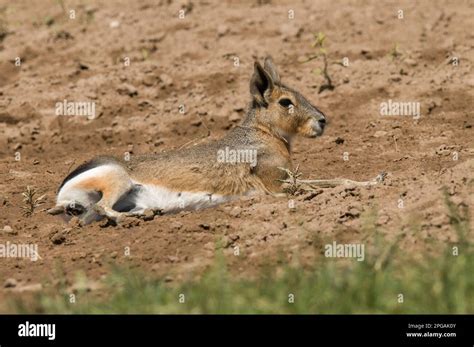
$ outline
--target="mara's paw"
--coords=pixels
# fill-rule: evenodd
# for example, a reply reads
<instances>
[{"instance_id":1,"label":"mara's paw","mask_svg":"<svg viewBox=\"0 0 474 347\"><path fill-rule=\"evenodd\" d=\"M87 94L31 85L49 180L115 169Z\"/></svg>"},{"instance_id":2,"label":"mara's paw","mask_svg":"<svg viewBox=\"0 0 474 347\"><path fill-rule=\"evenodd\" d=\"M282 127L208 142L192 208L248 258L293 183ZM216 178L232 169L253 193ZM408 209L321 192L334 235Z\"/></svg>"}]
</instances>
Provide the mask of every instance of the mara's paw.
<instances>
[{"instance_id":1,"label":"mara's paw","mask_svg":"<svg viewBox=\"0 0 474 347\"><path fill-rule=\"evenodd\" d=\"M64 214L65 212L64 206L58 205L56 206L54 206L54 207L47 210L46 211L47 213L51 215L55 215Z\"/></svg>"},{"instance_id":2,"label":"mara's paw","mask_svg":"<svg viewBox=\"0 0 474 347\"><path fill-rule=\"evenodd\" d=\"M153 220L156 215L160 215L162 214L162 210L158 209L154 209L148 208L150 209L145 209L143 212L136 216L145 221L148 221Z\"/></svg>"},{"instance_id":3,"label":"mara's paw","mask_svg":"<svg viewBox=\"0 0 474 347\"><path fill-rule=\"evenodd\" d=\"M105 207L98 205L94 205L93 209L92 209L98 216L106 218L107 220L117 224L124 220L127 216L123 213L118 212L113 210L113 209Z\"/></svg>"}]
</instances>

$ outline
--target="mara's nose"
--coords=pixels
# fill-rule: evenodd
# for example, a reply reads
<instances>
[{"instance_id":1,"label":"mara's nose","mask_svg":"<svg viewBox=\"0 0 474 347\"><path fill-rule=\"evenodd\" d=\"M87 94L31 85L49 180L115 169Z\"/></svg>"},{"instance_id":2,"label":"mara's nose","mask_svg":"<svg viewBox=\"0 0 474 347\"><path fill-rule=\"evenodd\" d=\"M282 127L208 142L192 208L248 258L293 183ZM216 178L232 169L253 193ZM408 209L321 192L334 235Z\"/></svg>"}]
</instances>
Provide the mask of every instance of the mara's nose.
<instances>
[{"instance_id":1,"label":"mara's nose","mask_svg":"<svg viewBox=\"0 0 474 347\"><path fill-rule=\"evenodd\" d=\"M326 119L327 118L323 117L319 119L318 122L321 128L324 128L326 124Z\"/></svg>"}]
</instances>

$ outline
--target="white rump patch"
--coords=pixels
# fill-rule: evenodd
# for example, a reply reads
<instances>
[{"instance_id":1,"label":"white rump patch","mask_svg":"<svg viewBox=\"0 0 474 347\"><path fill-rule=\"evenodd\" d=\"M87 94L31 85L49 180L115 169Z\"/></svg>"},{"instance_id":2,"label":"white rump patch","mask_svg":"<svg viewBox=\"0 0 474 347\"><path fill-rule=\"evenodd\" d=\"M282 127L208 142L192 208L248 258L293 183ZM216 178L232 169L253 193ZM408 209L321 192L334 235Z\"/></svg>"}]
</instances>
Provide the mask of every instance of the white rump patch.
<instances>
[{"instance_id":1,"label":"white rump patch","mask_svg":"<svg viewBox=\"0 0 474 347\"><path fill-rule=\"evenodd\" d=\"M232 196L225 196L217 194L212 194L204 192L176 192L160 186L152 185L140 185L136 194L132 197L132 201L135 205L135 208L130 212L137 213L142 213L147 209L151 209L160 210L164 213L174 213L183 210L195 210L214 206L234 199Z\"/></svg>"},{"instance_id":2,"label":"white rump patch","mask_svg":"<svg viewBox=\"0 0 474 347\"><path fill-rule=\"evenodd\" d=\"M96 203L100 198L100 194L95 191L88 191L81 188L76 188L77 185L88 179L101 177L109 175L115 171L119 170L123 170L123 168L117 165L111 164L105 164L85 171L66 182L58 193L56 205L66 206L72 203L78 203L87 208L88 207Z\"/></svg>"}]
</instances>

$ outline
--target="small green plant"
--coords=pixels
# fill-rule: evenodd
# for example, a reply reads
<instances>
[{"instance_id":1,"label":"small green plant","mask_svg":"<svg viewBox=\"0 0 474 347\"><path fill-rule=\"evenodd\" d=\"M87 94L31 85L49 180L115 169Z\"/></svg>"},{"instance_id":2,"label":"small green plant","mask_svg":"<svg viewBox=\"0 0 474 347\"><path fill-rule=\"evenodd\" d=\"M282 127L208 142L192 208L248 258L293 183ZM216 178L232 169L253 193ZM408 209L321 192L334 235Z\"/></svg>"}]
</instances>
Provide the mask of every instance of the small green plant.
<instances>
[{"instance_id":1,"label":"small green plant","mask_svg":"<svg viewBox=\"0 0 474 347\"><path fill-rule=\"evenodd\" d=\"M6 22L5 15L6 7L2 8L0 8L0 42L2 42L9 33L7 25L7 20Z\"/></svg>"},{"instance_id":2,"label":"small green plant","mask_svg":"<svg viewBox=\"0 0 474 347\"><path fill-rule=\"evenodd\" d=\"M325 47L324 48L324 43L326 38L325 34L319 32L316 34L314 34L314 41L311 46L316 49L316 53L307 58L308 59L304 62L308 62L322 57L323 68L317 68L312 72L316 74L321 75L325 78L325 83L319 87L319 94L325 90L334 90L335 86L333 85L331 77L329 76L328 67L329 63L328 62L327 51Z\"/></svg>"},{"instance_id":3,"label":"small green plant","mask_svg":"<svg viewBox=\"0 0 474 347\"><path fill-rule=\"evenodd\" d=\"M25 191L22 194L23 198L24 206L21 206L23 213L24 216L29 217L32 215L37 207L44 203L45 194L39 197L36 197L37 193L36 189L29 186L27 186Z\"/></svg>"},{"instance_id":4,"label":"small green plant","mask_svg":"<svg viewBox=\"0 0 474 347\"><path fill-rule=\"evenodd\" d=\"M456 232L458 237L458 242L463 245L468 244L467 238L469 233L470 221L469 210L467 205L463 203L457 206L449 199L449 194L445 186L443 189L444 200L446 205L448 209L448 214L450 221L450 223Z\"/></svg>"},{"instance_id":5,"label":"small green plant","mask_svg":"<svg viewBox=\"0 0 474 347\"><path fill-rule=\"evenodd\" d=\"M142 53L143 60L147 60L149 57L150 53L148 49L144 48L141 49L141 55Z\"/></svg>"},{"instance_id":6,"label":"small green plant","mask_svg":"<svg viewBox=\"0 0 474 347\"><path fill-rule=\"evenodd\" d=\"M57 3L61 8L63 12L64 13L66 14L67 13L66 8L64 1L65 0L56 0Z\"/></svg>"},{"instance_id":7,"label":"small green plant","mask_svg":"<svg viewBox=\"0 0 474 347\"><path fill-rule=\"evenodd\" d=\"M398 43L396 43L392 48L389 53L389 57L390 56L392 60L395 60L402 56L402 52L400 51Z\"/></svg>"},{"instance_id":8,"label":"small green plant","mask_svg":"<svg viewBox=\"0 0 474 347\"><path fill-rule=\"evenodd\" d=\"M0 18L0 42L3 41L8 34L8 30L7 30L6 26Z\"/></svg>"},{"instance_id":9,"label":"small green plant","mask_svg":"<svg viewBox=\"0 0 474 347\"><path fill-rule=\"evenodd\" d=\"M54 25L55 22L54 17L50 16L46 16L44 20L44 24L49 27L50 26Z\"/></svg>"},{"instance_id":10,"label":"small green plant","mask_svg":"<svg viewBox=\"0 0 474 347\"><path fill-rule=\"evenodd\" d=\"M94 8L90 8L86 10L86 23L89 24L93 22L94 20L94 15L95 17L94 12L95 12Z\"/></svg>"}]
</instances>

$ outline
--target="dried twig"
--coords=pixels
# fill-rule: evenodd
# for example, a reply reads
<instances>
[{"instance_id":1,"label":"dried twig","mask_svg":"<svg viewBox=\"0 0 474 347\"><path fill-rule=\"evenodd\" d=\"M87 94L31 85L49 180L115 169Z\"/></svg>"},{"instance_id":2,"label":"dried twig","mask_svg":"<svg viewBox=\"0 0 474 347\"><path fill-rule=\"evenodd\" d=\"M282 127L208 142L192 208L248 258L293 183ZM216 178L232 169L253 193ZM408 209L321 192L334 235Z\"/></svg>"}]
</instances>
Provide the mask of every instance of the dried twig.
<instances>
[{"instance_id":1,"label":"dried twig","mask_svg":"<svg viewBox=\"0 0 474 347\"><path fill-rule=\"evenodd\" d=\"M298 178L303 174L299 172L299 163L293 171L292 171L288 169L280 167L278 168L281 170L286 172L289 178L285 181L283 182L288 183L288 186L284 188L285 192L291 195L295 195L297 192L301 190Z\"/></svg>"},{"instance_id":2,"label":"dried twig","mask_svg":"<svg viewBox=\"0 0 474 347\"><path fill-rule=\"evenodd\" d=\"M289 185L283 189L291 194L295 194L299 190L307 191L310 190L314 190L318 188L326 188L335 187L340 185L353 186L371 186L376 185L384 181L387 174L384 172L382 172L374 178L370 180L366 181L356 181L348 179L334 179L312 180L301 180L297 178L302 174L297 172L298 176L295 176L295 172L285 168L278 168L281 170L287 172L288 178L284 180L278 180L281 182Z\"/></svg>"}]
</instances>

